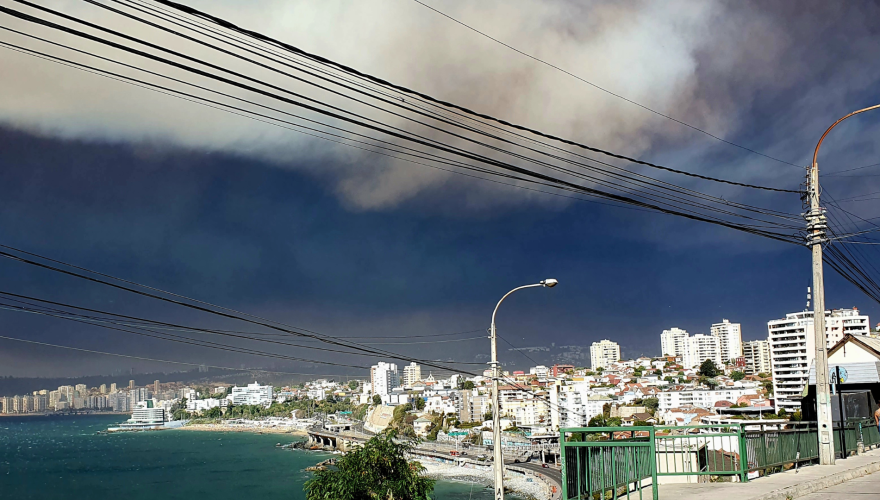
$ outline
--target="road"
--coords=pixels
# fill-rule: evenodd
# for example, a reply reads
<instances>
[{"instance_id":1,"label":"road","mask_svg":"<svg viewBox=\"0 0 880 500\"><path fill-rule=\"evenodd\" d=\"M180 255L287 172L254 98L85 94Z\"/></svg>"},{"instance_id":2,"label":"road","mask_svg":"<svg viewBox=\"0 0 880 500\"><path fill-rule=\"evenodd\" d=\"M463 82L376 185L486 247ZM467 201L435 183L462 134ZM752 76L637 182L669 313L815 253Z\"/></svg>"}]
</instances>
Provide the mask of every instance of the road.
<instances>
[{"instance_id":1,"label":"road","mask_svg":"<svg viewBox=\"0 0 880 500\"><path fill-rule=\"evenodd\" d=\"M833 500L850 499L857 500L875 498L880 497L880 472L876 472L865 476L847 481L841 484L824 489L818 492L796 498L799 500Z\"/></svg>"},{"instance_id":2,"label":"road","mask_svg":"<svg viewBox=\"0 0 880 500\"><path fill-rule=\"evenodd\" d=\"M561 488L562 481L561 470L552 467L544 469L540 463L530 463L525 463L511 464L524 469L528 469L534 472L541 473L557 483L557 487Z\"/></svg>"}]
</instances>

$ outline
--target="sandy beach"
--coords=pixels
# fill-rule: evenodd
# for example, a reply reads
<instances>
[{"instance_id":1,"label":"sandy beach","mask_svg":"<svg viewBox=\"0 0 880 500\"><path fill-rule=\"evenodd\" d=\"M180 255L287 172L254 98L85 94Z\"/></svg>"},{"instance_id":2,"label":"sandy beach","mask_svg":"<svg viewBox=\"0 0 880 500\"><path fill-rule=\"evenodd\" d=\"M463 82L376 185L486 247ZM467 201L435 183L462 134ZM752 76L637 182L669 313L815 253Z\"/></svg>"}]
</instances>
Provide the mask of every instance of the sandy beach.
<instances>
[{"instance_id":1,"label":"sandy beach","mask_svg":"<svg viewBox=\"0 0 880 500\"><path fill-rule=\"evenodd\" d=\"M293 429L285 427L267 427L255 426L233 425L218 423L210 424L187 424L177 430L192 431L232 432L246 432L262 434L281 434L301 436L307 436L306 431L298 429Z\"/></svg>"}]
</instances>

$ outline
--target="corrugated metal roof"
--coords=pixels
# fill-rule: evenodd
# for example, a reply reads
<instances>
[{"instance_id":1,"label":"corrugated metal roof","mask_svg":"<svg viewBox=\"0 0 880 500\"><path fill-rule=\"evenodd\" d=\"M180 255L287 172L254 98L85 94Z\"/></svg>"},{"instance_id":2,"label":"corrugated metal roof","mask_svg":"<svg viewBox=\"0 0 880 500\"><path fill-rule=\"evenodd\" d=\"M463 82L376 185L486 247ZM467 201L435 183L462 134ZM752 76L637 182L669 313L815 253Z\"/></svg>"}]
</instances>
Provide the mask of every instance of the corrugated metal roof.
<instances>
[{"instance_id":1,"label":"corrugated metal roof","mask_svg":"<svg viewBox=\"0 0 880 500\"><path fill-rule=\"evenodd\" d=\"M868 336L858 336L857 339L858 341L863 343L872 349L876 352L876 354L880 355L880 339Z\"/></svg>"},{"instance_id":2,"label":"corrugated metal roof","mask_svg":"<svg viewBox=\"0 0 880 500\"><path fill-rule=\"evenodd\" d=\"M833 374L837 365L845 369L847 373L846 379L842 385L852 384L871 383L876 383L880 382L880 362L869 363L853 363L829 364L829 373ZM814 386L816 382L815 369L815 363L812 363L810 369L809 384Z\"/></svg>"}]
</instances>

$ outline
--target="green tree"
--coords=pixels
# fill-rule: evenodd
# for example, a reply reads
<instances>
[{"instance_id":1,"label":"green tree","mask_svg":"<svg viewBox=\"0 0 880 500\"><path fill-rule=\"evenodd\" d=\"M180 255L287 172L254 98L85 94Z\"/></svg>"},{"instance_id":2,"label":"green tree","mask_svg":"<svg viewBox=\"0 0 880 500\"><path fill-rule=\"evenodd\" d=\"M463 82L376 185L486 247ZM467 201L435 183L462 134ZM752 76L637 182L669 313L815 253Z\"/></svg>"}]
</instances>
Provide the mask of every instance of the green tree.
<instances>
[{"instance_id":1,"label":"green tree","mask_svg":"<svg viewBox=\"0 0 880 500\"><path fill-rule=\"evenodd\" d=\"M647 411L653 416L659 407L659 399L654 397L650 398L644 398L642 401L642 405L646 407Z\"/></svg>"},{"instance_id":2,"label":"green tree","mask_svg":"<svg viewBox=\"0 0 880 500\"><path fill-rule=\"evenodd\" d=\"M475 386L473 381L465 381L462 385L462 389L467 390L472 390L476 387Z\"/></svg>"},{"instance_id":3,"label":"green tree","mask_svg":"<svg viewBox=\"0 0 880 500\"><path fill-rule=\"evenodd\" d=\"M415 408L420 411L424 409L426 404L424 399L422 397L419 397L415 398Z\"/></svg>"},{"instance_id":4,"label":"green tree","mask_svg":"<svg viewBox=\"0 0 880 500\"><path fill-rule=\"evenodd\" d=\"M415 441L395 442L396 431L389 430L372 438L362 446L358 446L339 458L335 467L315 473L315 477L304 484L308 500L384 500L392 498L396 500L430 500L429 495L433 492L435 481L424 476L425 468L418 462L408 462L406 456L414 447Z\"/></svg>"},{"instance_id":5,"label":"green tree","mask_svg":"<svg viewBox=\"0 0 880 500\"><path fill-rule=\"evenodd\" d=\"M737 381L741 380L745 378L745 374L743 372L739 371L732 371L731 376L732 380Z\"/></svg>"},{"instance_id":6,"label":"green tree","mask_svg":"<svg viewBox=\"0 0 880 500\"><path fill-rule=\"evenodd\" d=\"M768 396L773 396L774 392L774 388L773 385L772 380L766 380L762 382L762 385L765 390L766 391Z\"/></svg>"},{"instance_id":7,"label":"green tree","mask_svg":"<svg viewBox=\"0 0 880 500\"><path fill-rule=\"evenodd\" d=\"M348 383L349 388L353 391L356 390L359 384L358 383L356 380L353 380Z\"/></svg>"},{"instance_id":8,"label":"green tree","mask_svg":"<svg viewBox=\"0 0 880 500\"><path fill-rule=\"evenodd\" d=\"M373 396L372 399L373 404L377 406L382 404L382 400L380 395L377 394Z\"/></svg>"},{"instance_id":9,"label":"green tree","mask_svg":"<svg viewBox=\"0 0 880 500\"><path fill-rule=\"evenodd\" d=\"M712 359L706 359L701 363L698 374L701 376L709 378L714 378L719 374L719 370L717 366Z\"/></svg>"}]
</instances>

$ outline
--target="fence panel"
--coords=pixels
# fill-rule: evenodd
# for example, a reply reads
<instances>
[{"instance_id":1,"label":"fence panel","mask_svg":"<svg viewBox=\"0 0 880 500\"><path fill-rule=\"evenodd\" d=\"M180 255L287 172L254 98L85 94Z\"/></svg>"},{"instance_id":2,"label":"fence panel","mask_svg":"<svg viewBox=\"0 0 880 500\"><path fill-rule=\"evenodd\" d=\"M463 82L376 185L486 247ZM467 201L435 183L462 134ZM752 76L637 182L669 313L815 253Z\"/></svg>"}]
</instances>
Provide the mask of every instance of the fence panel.
<instances>
[{"instance_id":1,"label":"fence panel","mask_svg":"<svg viewBox=\"0 0 880 500\"><path fill-rule=\"evenodd\" d=\"M658 476L738 476L742 481L746 481L746 472L742 455L742 425L694 425L692 426L657 426L655 434L655 445Z\"/></svg>"},{"instance_id":2,"label":"fence panel","mask_svg":"<svg viewBox=\"0 0 880 500\"><path fill-rule=\"evenodd\" d=\"M653 500L657 500L656 479L656 470L653 458L653 428L591 428L561 429L560 439L562 458L563 500L577 499L610 498L615 500L622 497L643 499L643 491L646 487L651 486Z\"/></svg>"},{"instance_id":3,"label":"fence panel","mask_svg":"<svg viewBox=\"0 0 880 500\"><path fill-rule=\"evenodd\" d=\"M811 461L819 458L817 426L815 422L792 422L785 424L748 424L744 433L748 471L752 471Z\"/></svg>"}]
</instances>

